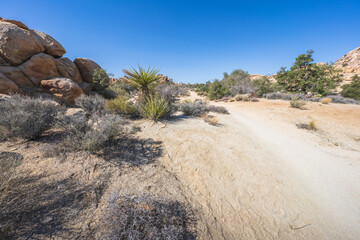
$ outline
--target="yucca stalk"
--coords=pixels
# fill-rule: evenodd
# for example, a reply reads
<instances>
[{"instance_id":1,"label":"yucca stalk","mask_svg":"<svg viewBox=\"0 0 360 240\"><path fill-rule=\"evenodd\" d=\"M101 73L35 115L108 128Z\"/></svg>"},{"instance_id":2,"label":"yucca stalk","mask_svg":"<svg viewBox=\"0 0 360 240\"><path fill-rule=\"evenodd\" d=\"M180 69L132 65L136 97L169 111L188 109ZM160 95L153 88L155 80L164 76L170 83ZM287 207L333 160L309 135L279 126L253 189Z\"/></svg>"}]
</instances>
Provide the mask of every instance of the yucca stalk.
<instances>
[{"instance_id":1,"label":"yucca stalk","mask_svg":"<svg viewBox=\"0 0 360 240\"><path fill-rule=\"evenodd\" d=\"M145 99L144 101L141 105L141 109L144 116L145 117L150 119L156 122L161 118L165 116L166 114L170 112L171 108L171 106L168 102L163 99L156 96L150 96L146 98Z\"/></svg>"},{"instance_id":2,"label":"yucca stalk","mask_svg":"<svg viewBox=\"0 0 360 240\"><path fill-rule=\"evenodd\" d=\"M157 82L160 78L158 74L159 73L159 69L155 68L150 69L150 67L146 70L140 66L138 66L138 70L132 67L131 70L122 70L125 74L125 78L130 85L131 85L139 90L139 97L140 101L142 101L150 96L151 90L157 83Z\"/></svg>"}]
</instances>

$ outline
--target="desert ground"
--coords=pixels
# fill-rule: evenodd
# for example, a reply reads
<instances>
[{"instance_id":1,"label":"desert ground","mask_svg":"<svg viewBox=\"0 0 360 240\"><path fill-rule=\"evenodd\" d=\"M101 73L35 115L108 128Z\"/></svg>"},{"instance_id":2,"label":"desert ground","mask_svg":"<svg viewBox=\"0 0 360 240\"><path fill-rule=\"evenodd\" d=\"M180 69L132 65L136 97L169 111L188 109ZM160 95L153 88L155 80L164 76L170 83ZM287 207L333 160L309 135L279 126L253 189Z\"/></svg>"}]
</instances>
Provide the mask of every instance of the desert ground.
<instances>
[{"instance_id":1,"label":"desert ground","mask_svg":"<svg viewBox=\"0 0 360 240\"><path fill-rule=\"evenodd\" d=\"M360 105L307 103L304 110L290 108L288 101L260 99L260 102L210 102L214 105L227 107L229 115L214 114L219 120L218 126L211 126L202 119L179 116L173 119L155 123L137 119L136 124L141 127L141 132L128 139L123 139L117 152L106 153L101 156L89 155L85 160L75 154L65 161L52 157L44 157L43 153L49 150L58 139L57 133L52 132L35 141L25 142L0 142L0 151L22 153L23 163L19 166L17 177L8 190L6 198L1 207L0 225L5 233L0 234L5 239L96 239L99 217L110 194L115 191L121 189L134 193L148 191L188 204L197 220L194 224L198 239L357 239L360 234L360 145ZM316 121L317 131L296 128L298 123L308 123L312 120ZM182 100L200 98L192 91L190 96Z\"/></svg>"},{"instance_id":2,"label":"desert ground","mask_svg":"<svg viewBox=\"0 0 360 240\"><path fill-rule=\"evenodd\" d=\"M166 167L176 174L179 180L190 195L191 201L201 214L201 239L357 239L360 234L360 188L358 184L360 177L360 106L352 105L308 103L305 110L289 108L289 101L260 99L260 102L210 103L228 108L230 115L216 115L219 119L219 126L210 126L199 119L180 119L175 122L169 122L165 127L157 125L144 125L144 130L141 135L163 142L165 151L163 161ZM313 131L296 128L296 123L307 123L311 120L315 120L318 130ZM198 97L193 92L189 98L193 100Z\"/></svg>"}]
</instances>

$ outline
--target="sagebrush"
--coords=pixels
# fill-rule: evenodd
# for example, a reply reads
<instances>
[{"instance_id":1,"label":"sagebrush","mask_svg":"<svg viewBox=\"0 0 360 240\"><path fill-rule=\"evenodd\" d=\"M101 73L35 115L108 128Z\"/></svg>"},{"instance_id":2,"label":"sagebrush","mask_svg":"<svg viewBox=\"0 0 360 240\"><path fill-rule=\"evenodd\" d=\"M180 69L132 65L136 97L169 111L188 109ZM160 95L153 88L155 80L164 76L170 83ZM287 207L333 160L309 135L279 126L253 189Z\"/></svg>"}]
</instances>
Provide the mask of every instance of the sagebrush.
<instances>
[{"instance_id":1,"label":"sagebrush","mask_svg":"<svg viewBox=\"0 0 360 240\"><path fill-rule=\"evenodd\" d=\"M20 138L28 140L35 139L41 136L45 131L50 129L55 124L56 116L62 109L61 107L56 105L56 103L38 98L36 99L24 96L15 95L10 98L0 101L0 126L3 137L10 138Z\"/></svg>"},{"instance_id":2,"label":"sagebrush","mask_svg":"<svg viewBox=\"0 0 360 240\"><path fill-rule=\"evenodd\" d=\"M178 202L168 200L163 197L150 194L143 194L135 196L125 193L121 194L113 193L109 199L103 216L100 220L100 229L101 239L143 239L147 240L158 239L195 239L195 233L190 230L194 224L195 220L192 215L188 207Z\"/></svg>"}]
</instances>

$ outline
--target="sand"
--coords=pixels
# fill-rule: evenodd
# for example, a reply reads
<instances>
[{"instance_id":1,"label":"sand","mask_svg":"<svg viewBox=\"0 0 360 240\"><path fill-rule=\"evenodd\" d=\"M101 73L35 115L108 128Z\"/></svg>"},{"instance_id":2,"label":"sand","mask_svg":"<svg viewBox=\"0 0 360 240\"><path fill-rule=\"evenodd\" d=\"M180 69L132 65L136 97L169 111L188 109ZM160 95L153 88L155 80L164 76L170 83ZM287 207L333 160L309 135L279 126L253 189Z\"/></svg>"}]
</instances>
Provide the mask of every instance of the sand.
<instances>
[{"instance_id":1,"label":"sand","mask_svg":"<svg viewBox=\"0 0 360 240\"><path fill-rule=\"evenodd\" d=\"M308 103L305 110L289 108L289 101L280 101L262 100L258 102L210 103L217 105L224 106L230 111L230 115L216 115L219 119L219 126L210 126L201 119L181 118L161 124L142 123L143 131L139 134L144 137L151 137L164 143L164 156L160 161L176 175L200 217L199 225L199 239L357 239L360 234L360 151L360 106L354 105ZM295 123L308 123L311 119L315 120L318 130L312 131L297 128ZM189 98L196 99L193 92Z\"/></svg>"}]
</instances>

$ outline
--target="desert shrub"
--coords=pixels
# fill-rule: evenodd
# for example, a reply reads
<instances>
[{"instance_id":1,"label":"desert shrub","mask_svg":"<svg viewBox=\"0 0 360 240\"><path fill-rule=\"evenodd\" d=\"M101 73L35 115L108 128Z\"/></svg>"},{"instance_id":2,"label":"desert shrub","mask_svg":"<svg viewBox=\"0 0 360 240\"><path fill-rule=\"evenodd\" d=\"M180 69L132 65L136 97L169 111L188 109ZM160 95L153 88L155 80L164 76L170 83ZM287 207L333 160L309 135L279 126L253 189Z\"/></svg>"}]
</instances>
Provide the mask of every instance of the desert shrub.
<instances>
[{"instance_id":1,"label":"desert shrub","mask_svg":"<svg viewBox=\"0 0 360 240\"><path fill-rule=\"evenodd\" d=\"M331 98L322 98L321 101L322 104L327 104L331 102Z\"/></svg>"},{"instance_id":2,"label":"desert shrub","mask_svg":"<svg viewBox=\"0 0 360 240\"><path fill-rule=\"evenodd\" d=\"M201 117L205 120L204 121L207 123L213 126L216 126L218 123L218 118L214 116L210 115L206 113L205 115L204 113Z\"/></svg>"},{"instance_id":3,"label":"desert shrub","mask_svg":"<svg viewBox=\"0 0 360 240\"><path fill-rule=\"evenodd\" d=\"M1 192L6 189L8 185L11 180L15 175L15 173L16 167L20 165L22 160L23 160L23 156L20 154L13 152L0 152L0 192Z\"/></svg>"},{"instance_id":4,"label":"desert shrub","mask_svg":"<svg viewBox=\"0 0 360 240\"><path fill-rule=\"evenodd\" d=\"M220 106L208 105L207 108L208 111L213 112L224 114L229 114L228 110L224 107Z\"/></svg>"},{"instance_id":5,"label":"desert shrub","mask_svg":"<svg viewBox=\"0 0 360 240\"><path fill-rule=\"evenodd\" d=\"M180 104L179 105L179 110L183 112L185 116L191 116L200 117L202 114L210 112L214 112L224 114L229 114L228 110L225 108L221 106L217 106L209 105L206 103L200 100L201 101L188 102L184 102Z\"/></svg>"},{"instance_id":6,"label":"desert shrub","mask_svg":"<svg viewBox=\"0 0 360 240\"><path fill-rule=\"evenodd\" d=\"M93 90L98 91L100 91L106 89L110 86L110 78L108 73L104 70L100 68L97 69L96 68L93 74L93 81L92 86Z\"/></svg>"},{"instance_id":7,"label":"desert shrub","mask_svg":"<svg viewBox=\"0 0 360 240\"><path fill-rule=\"evenodd\" d=\"M124 70L122 71L126 74L124 78L128 84L138 89L139 93L139 98L141 102L150 96L153 91L153 90L159 83L160 77L158 74L160 69L154 68L151 69L150 66L146 71L143 67L139 66L137 71L134 67L129 70Z\"/></svg>"},{"instance_id":8,"label":"desert shrub","mask_svg":"<svg viewBox=\"0 0 360 240\"><path fill-rule=\"evenodd\" d=\"M208 95L211 101L212 100L219 99L226 95L227 91L227 90L223 84L220 81L216 80L210 85Z\"/></svg>"},{"instance_id":9,"label":"desert shrub","mask_svg":"<svg viewBox=\"0 0 360 240\"><path fill-rule=\"evenodd\" d=\"M309 93L307 92L318 93L324 95L330 94L332 90L336 88L343 79L341 74L339 74L339 70L336 70L332 65L326 64L318 64L314 63L312 58L313 50L308 50L307 53L298 56L289 71L285 69L287 68L282 67L275 77L278 85L282 87L285 91L292 92L296 92Z\"/></svg>"},{"instance_id":10,"label":"desert shrub","mask_svg":"<svg viewBox=\"0 0 360 240\"><path fill-rule=\"evenodd\" d=\"M262 96L267 99L273 99L273 100L277 99L286 100L290 100L295 97L296 98L303 100L305 100L307 99L305 95L306 94L300 93L288 93L275 92L271 93L265 94Z\"/></svg>"},{"instance_id":11,"label":"desert shrub","mask_svg":"<svg viewBox=\"0 0 360 240\"><path fill-rule=\"evenodd\" d=\"M14 95L13 97L0 102L0 125L3 130L2 131L5 136L11 138L20 138L29 140L34 139L42 135L42 133L49 129L54 125L57 113L59 112L60 108L53 103L49 101L45 101L41 99L35 99L23 96L18 95Z\"/></svg>"},{"instance_id":12,"label":"desert shrub","mask_svg":"<svg viewBox=\"0 0 360 240\"><path fill-rule=\"evenodd\" d=\"M162 197L146 194L138 196L133 196L129 194L121 194L113 193L107 202L103 217L100 220L100 229L101 239L143 239L147 240L154 239L195 239L194 233L188 230L194 223L194 219L188 208L179 202L168 200Z\"/></svg>"},{"instance_id":13,"label":"desert shrub","mask_svg":"<svg viewBox=\"0 0 360 240\"><path fill-rule=\"evenodd\" d=\"M137 89L131 85L126 83L127 82L121 81L116 81L115 83L111 84L110 83L109 89L117 93L118 96L122 96L129 97L135 95L135 94L137 91Z\"/></svg>"},{"instance_id":14,"label":"desert shrub","mask_svg":"<svg viewBox=\"0 0 360 240\"><path fill-rule=\"evenodd\" d=\"M318 129L317 128L316 124L314 120L312 120L308 123L310 124L302 123L296 124L297 127L301 129L314 130L314 131Z\"/></svg>"},{"instance_id":15,"label":"desert shrub","mask_svg":"<svg viewBox=\"0 0 360 240\"><path fill-rule=\"evenodd\" d=\"M309 122L308 129L311 130L316 130L317 128L314 120L312 120Z\"/></svg>"},{"instance_id":16,"label":"desert shrub","mask_svg":"<svg viewBox=\"0 0 360 240\"><path fill-rule=\"evenodd\" d=\"M105 104L106 100L101 96L96 94L97 95L82 95L75 100L76 105L80 107L84 110L89 114L93 114L102 115L106 113Z\"/></svg>"},{"instance_id":17,"label":"desert shrub","mask_svg":"<svg viewBox=\"0 0 360 240\"><path fill-rule=\"evenodd\" d=\"M204 113L209 112L207 104L201 101L196 101L194 102L184 102L179 105L179 110L183 112L185 116L192 116L199 117Z\"/></svg>"},{"instance_id":18,"label":"desert shrub","mask_svg":"<svg viewBox=\"0 0 360 240\"><path fill-rule=\"evenodd\" d=\"M352 82L350 84L346 84L342 86L342 90L341 95L345 97L354 99L359 100L360 100L360 77L357 75L356 75L352 78Z\"/></svg>"},{"instance_id":19,"label":"desert shrub","mask_svg":"<svg viewBox=\"0 0 360 240\"><path fill-rule=\"evenodd\" d=\"M350 104L360 104L360 101L355 100L350 98L346 98L342 96L338 95L330 95L326 97L330 98L332 103Z\"/></svg>"},{"instance_id":20,"label":"desert shrub","mask_svg":"<svg viewBox=\"0 0 360 240\"><path fill-rule=\"evenodd\" d=\"M175 101L177 97L182 95L186 95L188 91L188 89L181 86L170 83L163 84L159 84L159 85L155 87L155 93L161 98L168 102L175 102Z\"/></svg>"},{"instance_id":21,"label":"desert shrub","mask_svg":"<svg viewBox=\"0 0 360 240\"><path fill-rule=\"evenodd\" d=\"M140 116L140 112L137 106L126 98L127 97L122 96L118 96L117 98L109 100L106 102L105 107L109 112L115 113L129 117L134 118L138 117Z\"/></svg>"},{"instance_id":22,"label":"desert shrub","mask_svg":"<svg viewBox=\"0 0 360 240\"><path fill-rule=\"evenodd\" d=\"M263 76L260 78L254 79L251 83L252 85L255 89L256 95L260 97L267 93L270 93L274 91L274 89L273 85L267 76Z\"/></svg>"},{"instance_id":23,"label":"desert shrub","mask_svg":"<svg viewBox=\"0 0 360 240\"><path fill-rule=\"evenodd\" d=\"M120 116L111 114L107 114L102 116L93 115L88 118L83 115L73 115L69 116L63 115L58 119L58 124L60 128L64 130L66 136L63 141L64 146L74 151L87 151L93 153L98 151L109 141L115 137L121 135L124 131L124 120Z\"/></svg>"},{"instance_id":24,"label":"desert shrub","mask_svg":"<svg viewBox=\"0 0 360 240\"><path fill-rule=\"evenodd\" d=\"M163 99L156 96L151 96L147 98L146 98L144 102L140 104L141 111L143 116L150 119L154 121L156 121L167 116L171 111L171 107L170 103Z\"/></svg>"},{"instance_id":25,"label":"desert shrub","mask_svg":"<svg viewBox=\"0 0 360 240\"><path fill-rule=\"evenodd\" d=\"M297 108L301 109L305 104L306 106L306 102L302 101L300 98L294 97L293 97L290 102L290 106L293 108Z\"/></svg>"}]
</instances>

